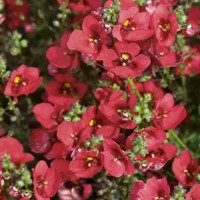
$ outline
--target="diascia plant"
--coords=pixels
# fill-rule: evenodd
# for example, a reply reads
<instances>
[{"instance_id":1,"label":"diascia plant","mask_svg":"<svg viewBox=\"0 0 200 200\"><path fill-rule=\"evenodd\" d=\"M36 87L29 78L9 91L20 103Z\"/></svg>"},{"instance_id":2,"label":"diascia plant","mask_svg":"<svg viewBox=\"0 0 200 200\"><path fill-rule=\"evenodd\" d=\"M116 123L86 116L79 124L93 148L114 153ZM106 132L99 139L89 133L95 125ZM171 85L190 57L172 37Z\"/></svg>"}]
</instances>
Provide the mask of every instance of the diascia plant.
<instances>
[{"instance_id":1,"label":"diascia plant","mask_svg":"<svg viewBox=\"0 0 200 200\"><path fill-rule=\"evenodd\" d=\"M200 152L200 7L200 2L196 0L187 1L179 0L74 0L35 1L31 0L0 0L0 163L0 200L88 200L200 200L200 166L199 162Z\"/></svg>"}]
</instances>

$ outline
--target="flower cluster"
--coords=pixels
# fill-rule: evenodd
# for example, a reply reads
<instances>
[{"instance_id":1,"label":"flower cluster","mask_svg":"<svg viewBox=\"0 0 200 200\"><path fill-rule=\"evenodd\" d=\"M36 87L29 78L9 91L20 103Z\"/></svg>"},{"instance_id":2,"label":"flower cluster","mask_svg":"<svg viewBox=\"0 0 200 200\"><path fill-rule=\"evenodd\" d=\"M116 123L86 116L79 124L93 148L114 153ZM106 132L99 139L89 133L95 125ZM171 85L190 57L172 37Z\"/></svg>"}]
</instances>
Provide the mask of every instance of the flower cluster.
<instances>
[{"instance_id":1,"label":"flower cluster","mask_svg":"<svg viewBox=\"0 0 200 200\"><path fill-rule=\"evenodd\" d=\"M60 38L55 40L46 51L46 58L48 62L47 70L40 74L41 68L33 67L22 64L7 75L6 67L0 62L0 72L2 79L2 86L1 90L9 102L9 108L2 111L2 115L9 110L14 112L16 116L20 117L20 111L17 107L23 97L28 99L25 104L31 105L31 111L35 118L28 124L30 133L26 142L31 153L23 153L23 145L9 133L5 137L3 132L0 138L0 199L13 198L27 200L33 197L38 200L49 200L55 198L64 200L108 199L116 199L117 195L121 195L121 199L142 200L179 200L200 199L200 167L197 160L187 148L181 138L181 126L189 124L189 116L190 110L186 109L189 102L186 85L187 77L198 76L200 72L200 46L189 42L191 38L199 40L199 19L200 8L191 6L185 11L178 1L162 0L157 1L127 0L107 0L104 4L99 0L76 1L58 0L57 3L61 11ZM15 29L19 26L25 26L29 19L29 4L24 0L5 0L4 19L9 29ZM40 92L40 100L33 104L28 96L35 92L41 84L43 88ZM33 160L35 155L35 161L29 171L26 163ZM22 137L15 137L19 139L24 144ZM16 124L21 122L16 119Z\"/></svg>"}]
</instances>

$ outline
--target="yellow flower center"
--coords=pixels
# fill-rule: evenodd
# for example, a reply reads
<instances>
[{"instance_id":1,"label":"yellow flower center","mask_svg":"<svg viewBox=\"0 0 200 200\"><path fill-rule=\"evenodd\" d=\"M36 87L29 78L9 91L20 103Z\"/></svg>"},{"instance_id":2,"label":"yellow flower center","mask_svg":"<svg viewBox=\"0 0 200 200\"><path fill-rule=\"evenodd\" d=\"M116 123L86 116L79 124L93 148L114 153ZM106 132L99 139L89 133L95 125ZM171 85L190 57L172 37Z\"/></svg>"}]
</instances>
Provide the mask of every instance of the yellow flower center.
<instances>
[{"instance_id":1,"label":"yellow flower center","mask_svg":"<svg viewBox=\"0 0 200 200\"><path fill-rule=\"evenodd\" d=\"M21 79L20 78L19 76L16 76L14 80L15 85L16 84L19 84Z\"/></svg>"},{"instance_id":2,"label":"yellow flower center","mask_svg":"<svg viewBox=\"0 0 200 200\"><path fill-rule=\"evenodd\" d=\"M93 159L93 157L89 156L88 158L87 156L87 161L92 161Z\"/></svg>"},{"instance_id":3,"label":"yellow flower center","mask_svg":"<svg viewBox=\"0 0 200 200\"><path fill-rule=\"evenodd\" d=\"M165 28L168 30L172 29L171 28L171 24L170 23L166 23L168 24L165 24Z\"/></svg>"},{"instance_id":4,"label":"yellow flower center","mask_svg":"<svg viewBox=\"0 0 200 200\"><path fill-rule=\"evenodd\" d=\"M89 42L93 42L95 40L93 38L89 38Z\"/></svg>"},{"instance_id":5,"label":"yellow flower center","mask_svg":"<svg viewBox=\"0 0 200 200\"><path fill-rule=\"evenodd\" d=\"M65 88L70 88L71 87L71 83L67 82L64 83Z\"/></svg>"},{"instance_id":6,"label":"yellow flower center","mask_svg":"<svg viewBox=\"0 0 200 200\"><path fill-rule=\"evenodd\" d=\"M127 53L123 53L121 57L122 57L123 60L128 60L130 57L131 56Z\"/></svg>"},{"instance_id":7,"label":"yellow flower center","mask_svg":"<svg viewBox=\"0 0 200 200\"><path fill-rule=\"evenodd\" d=\"M130 21L128 20L129 19L125 20L123 24L124 26L128 26Z\"/></svg>"},{"instance_id":8,"label":"yellow flower center","mask_svg":"<svg viewBox=\"0 0 200 200\"><path fill-rule=\"evenodd\" d=\"M95 122L93 119L91 121L90 119L89 125L90 127L94 126Z\"/></svg>"}]
</instances>

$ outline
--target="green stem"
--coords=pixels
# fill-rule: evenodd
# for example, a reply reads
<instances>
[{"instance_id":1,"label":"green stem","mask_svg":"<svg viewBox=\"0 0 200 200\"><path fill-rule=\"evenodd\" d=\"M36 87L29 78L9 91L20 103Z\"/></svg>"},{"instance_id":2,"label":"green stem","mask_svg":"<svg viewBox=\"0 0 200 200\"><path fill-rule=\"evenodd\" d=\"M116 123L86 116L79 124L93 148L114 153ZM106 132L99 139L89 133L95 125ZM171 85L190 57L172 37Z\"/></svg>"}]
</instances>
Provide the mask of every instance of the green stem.
<instances>
[{"instance_id":1,"label":"green stem","mask_svg":"<svg viewBox=\"0 0 200 200\"><path fill-rule=\"evenodd\" d=\"M168 66L167 68L164 69L166 74L166 76L170 84L171 84L170 74L170 70Z\"/></svg>"},{"instance_id":2,"label":"green stem","mask_svg":"<svg viewBox=\"0 0 200 200\"><path fill-rule=\"evenodd\" d=\"M181 147L186 148L188 147L184 144L184 143L178 136L176 132L174 130L170 129L169 132L173 137L180 145Z\"/></svg>"},{"instance_id":3,"label":"green stem","mask_svg":"<svg viewBox=\"0 0 200 200\"><path fill-rule=\"evenodd\" d=\"M166 174L172 178L174 178L174 176L171 172L167 171L165 171Z\"/></svg>"},{"instance_id":4,"label":"green stem","mask_svg":"<svg viewBox=\"0 0 200 200\"><path fill-rule=\"evenodd\" d=\"M186 75L185 77L184 72L182 68L180 69L181 71L181 82L182 86L183 96L184 103L188 102L187 101L187 92L186 83L187 85L186 80Z\"/></svg>"},{"instance_id":5,"label":"green stem","mask_svg":"<svg viewBox=\"0 0 200 200\"><path fill-rule=\"evenodd\" d=\"M141 96L141 95L136 88L135 84L134 83L133 79L129 78L128 77L128 81L131 86L133 91L139 99Z\"/></svg>"}]
</instances>

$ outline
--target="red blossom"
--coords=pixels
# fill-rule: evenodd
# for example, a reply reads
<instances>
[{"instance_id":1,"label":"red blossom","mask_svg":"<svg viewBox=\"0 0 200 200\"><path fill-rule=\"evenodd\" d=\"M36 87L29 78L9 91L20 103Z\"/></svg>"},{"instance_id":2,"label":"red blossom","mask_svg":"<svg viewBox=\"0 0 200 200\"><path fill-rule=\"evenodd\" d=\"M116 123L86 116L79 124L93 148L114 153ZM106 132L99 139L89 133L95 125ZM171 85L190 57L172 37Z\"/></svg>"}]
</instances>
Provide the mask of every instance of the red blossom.
<instances>
[{"instance_id":1,"label":"red blossom","mask_svg":"<svg viewBox=\"0 0 200 200\"><path fill-rule=\"evenodd\" d=\"M52 166L48 168L48 167L45 161L42 160L38 162L34 169L32 169L33 173L34 185L34 194L36 199L40 200L48 200L55 195L58 189L60 182L60 178L58 173L53 165Z\"/></svg>"},{"instance_id":2,"label":"red blossom","mask_svg":"<svg viewBox=\"0 0 200 200\"><path fill-rule=\"evenodd\" d=\"M31 135L29 137L29 145L32 151L32 152L37 153L46 153L50 150L52 145L50 140L51 136L51 134L46 131L47 130L36 128L38 129L32 129Z\"/></svg>"},{"instance_id":3,"label":"red blossom","mask_svg":"<svg viewBox=\"0 0 200 200\"><path fill-rule=\"evenodd\" d=\"M20 164L32 161L34 158L31 154L27 153L23 153L23 147L21 143L16 139L12 137L8 136L3 136L5 137L0 138L0 163L1 161L1 160L4 155L4 154L8 154L10 157L12 162L16 164Z\"/></svg>"},{"instance_id":4,"label":"red blossom","mask_svg":"<svg viewBox=\"0 0 200 200\"><path fill-rule=\"evenodd\" d=\"M81 52L84 53L93 55L99 53L103 44L107 44L108 43L107 36L106 32L104 31L102 27L99 23L97 19L92 16L86 16L83 22L82 29L84 30L74 30L71 35L67 44L68 48L72 50L76 50Z\"/></svg>"},{"instance_id":5,"label":"red blossom","mask_svg":"<svg viewBox=\"0 0 200 200\"><path fill-rule=\"evenodd\" d=\"M102 169L103 161L103 155L104 154L91 151L85 151L83 150L74 157L69 166L69 169L73 172L74 172L77 177L84 178L90 178L100 171L101 167Z\"/></svg>"},{"instance_id":6,"label":"red blossom","mask_svg":"<svg viewBox=\"0 0 200 200\"><path fill-rule=\"evenodd\" d=\"M69 182L71 181L66 182L59 188L58 192L59 198L60 200L64 200L69 199L69 200L73 199L80 200L87 200L90 196L92 193L92 185L84 182L83 180L79 180L77 181Z\"/></svg>"},{"instance_id":7,"label":"red blossom","mask_svg":"<svg viewBox=\"0 0 200 200\"><path fill-rule=\"evenodd\" d=\"M119 131L120 131L118 127L107 121L102 113L98 111L96 106L90 106L87 110L83 115L82 119L91 130L92 134L97 135L101 135L106 138L115 138L119 135ZM95 112L97 111L97 113Z\"/></svg>"},{"instance_id":8,"label":"red blossom","mask_svg":"<svg viewBox=\"0 0 200 200\"><path fill-rule=\"evenodd\" d=\"M76 123L65 121L60 124L57 128L57 136L60 141L68 148L70 149L74 148L79 145L84 141L89 140L90 136L91 136L91 132L89 128L84 128L86 127L83 121L79 120L81 121L76 122Z\"/></svg>"},{"instance_id":9,"label":"red blossom","mask_svg":"<svg viewBox=\"0 0 200 200\"><path fill-rule=\"evenodd\" d=\"M35 105L33 108L33 113L35 114L37 122L38 121L44 127L48 129L50 129L55 128L58 124L58 119L59 121L58 114L58 109L57 109L49 103L42 103Z\"/></svg>"},{"instance_id":10,"label":"red blossom","mask_svg":"<svg viewBox=\"0 0 200 200\"><path fill-rule=\"evenodd\" d=\"M99 7L100 7L102 3L101 0L79 0L78 2L75 0L73 0L69 2L69 8L70 8L76 11L81 13L85 13L90 11L95 10Z\"/></svg>"},{"instance_id":11,"label":"red blossom","mask_svg":"<svg viewBox=\"0 0 200 200\"><path fill-rule=\"evenodd\" d=\"M150 126L151 127L147 127L138 132L135 132L128 136L126 141L126 145L128 149L134 149L134 146L132 144L133 140L138 136L142 136L145 139L147 147L146 145L146 147L148 151L151 151L157 149L162 143L166 137L166 134L160 129L158 129L154 127Z\"/></svg>"},{"instance_id":12,"label":"red blossom","mask_svg":"<svg viewBox=\"0 0 200 200\"><path fill-rule=\"evenodd\" d=\"M114 26L112 33L114 37L118 39L120 41L128 41L130 42L141 41L151 37L153 35L154 31L148 28L149 26L150 19L150 15L146 12L139 12L139 11L138 7L134 6L135 7L131 7L127 10L121 10L119 14L118 24Z\"/></svg>"},{"instance_id":13,"label":"red blossom","mask_svg":"<svg viewBox=\"0 0 200 200\"><path fill-rule=\"evenodd\" d=\"M67 44L68 41L70 36L71 32L65 32L61 38L60 40L60 44L59 45L50 47L47 51L46 56L50 63L54 66L58 68L68 68L72 69L78 66L79 64L78 57L77 53L73 51L68 49Z\"/></svg>"},{"instance_id":14,"label":"red blossom","mask_svg":"<svg viewBox=\"0 0 200 200\"><path fill-rule=\"evenodd\" d=\"M11 0L5 0L6 6L6 13L5 17L6 23L9 29L15 29L20 26L25 25L25 23L27 19L29 12L29 3L25 0L21 0L21 1L17 3L17 1Z\"/></svg>"},{"instance_id":15,"label":"red blossom","mask_svg":"<svg viewBox=\"0 0 200 200\"><path fill-rule=\"evenodd\" d=\"M107 103L103 99L100 103L99 107L99 111L105 116L108 121L112 123L112 124L121 128L128 129L132 129L136 127L136 122L133 120L131 115L135 113L134 112L133 109L137 99L135 95L134 94L129 97L123 97L123 93L120 91L115 91L110 97Z\"/></svg>"},{"instance_id":16,"label":"red blossom","mask_svg":"<svg viewBox=\"0 0 200 200\"><path fill-rule=\"evenodd\" d=\"M53 166L55 166L56 169L59 174L59 175L61 178L61 182L64 183L66 181L73 181L77 180L77 178L73 172L69 169L69 164L71 163L67 160L59 158L56 159L51 162L52 167Z\"/></svg>"},{"instance_id":17,"label":"red blossom","mask_svg":"<svg viewBox=\"0 0 200 200\"><path fill-rule=\"evenodd\" d=\"M143 83L143 91L141 92L146 93L150 93L152 95L152 99L156 102L161 99L164 95L164 91L161 88L160 83L153 80L150 80Z\"/></svg>"},{"instance_id":18,"label":"red blossom","mask_svg":"<svg viewBox=\"0 0 200 200\"><path fill-rule=\"evenodd\" d=\"M166 178L158 179L157 179L155 177L149 178L146 183L146 185L144 182L140 181L135 182L132 188L130 195L131 200L162 200L160 199L166 200L170 200L170 188L167 182Z\"/></svg>"},{"instance_id":19,"label":"red blossom","mask_svg":"<svg viewBox=\"0 0 200 200\"><path fill-rule=\"evenodd\" d=\"M195 184L197 185L194 185L191 189L186 195L186 200L199 200L200 188L200 184Z\"/></svg>"},{"instance_id":20,"label":"red blossom","mask_svg":"<svg viewBox=\"0 0 200 200\"><path fill-rule=\"evenodd\" d=\"M63 106L53 105L49 103L38 103L40 104L36 104L33 108L33 113L35 114L36 118L37 121L45 128L50 129L47 131L54 132L57 127L64 119L63 120L63 116L71 107L70 105L66 106L65 105Z\"/></svg>"},{"instance_id":21,"label":"red blossom","mask_svg":"<svg viewBox=\"0 0 200 200\"><path fill-rule=\"evenodd\" d=\"M152 17L151 26L155 31L155 35L158 42L162 44L162 45L169 46L174 44L175 39L175 35L177 32L179 25L178 27L178 23L176 19L176 14L173 12L170 14L167 8L168 7L162 6L164 5L160 5L158 6L157 6Z\"/></svg>"},{"instance_id":22,"label":"red blossom","mask_svg":"<svg viewBox=\"0 0 200 200\"><path fill-rule=\"evenodd\" d=\"M200 52L198 48L198 46L196 46L192 48L188 51L184 51L182 54L183 58L185 57L184 61L183 62L184 66L183 73L186 75L194 75L192 74L196 75L200 74ZM175 74L180 76L181 72L180 68L176 68Z\"/></svg>"},{"instance_id":23,"label":"red blossom","mask_svg":"<svg viewBox=\"0 0 200 200\"><path fill-rule=\"evenodd\" d=\"M175 128L185 119L187 115L186 110L183 105L174 105L174 100L173 96L169 93L166 93L164 97L157 102L154 109L153 119L154 125L158 128L162 128L160 129L166 130L170 129Z\"/></svg>"},{"instance_id":24,"label":"red blossom","mask_svg":"<svg viewBox=\"0 0 200 200\"><path fill-rule=\"evenodd\" d=\"M54 143L54 144L52 148L52 151L50 156L53 156L48 159L50 159L54 158L55 159L60 159L71 160L71 154L72 154L71 150L66 147L63 143L58 142Z\"/></svg>"},{"instance_id":25,"label":"red blossom","mask_svg":"<svg viewBox=\"0 0 200 200\"><path fill-rule=\"evenodd\" d=\"M87 85L83 83L77 81L75 77L72 75L68 73L63 73L65 74L59 73L58 73L54 76L54 80L47 83L46 87L45 88L48 96L47 97L48 101L54 104L60 105L62 107L67 105L71 105L73 103L77 100L82 98L85 94L87 91Z\"/></svg>"},{"instance_id":26,"label":"red blossom","mask_svg":"<svg viewBox=\"0 0 200 200\"><path fill-rule=\"evenodd\" d=\"M196 6L194 6L190 8L188 14L188 24L191 24L192 26L193 31L194 29L194 33L199 33L200 31L199 32L200 23L199 18L200 12L200 8Z\"/></svg>"},{"instance_id":27,"label":"red blossom","mask_svg":"<svg viewBox=\"0 0 200 200\"><path fill-rule=\"evenodd\" d=\"M141 172L146 172L147 170L151 170L153 171L162 169L168 161L172 159L176 154L177 152L177 148L175 145L168 143L166 144L162 144L157 148L153 150L152 150L144 157L140 156L136 156L136 159L139 161L143 161L143 163L139 165L139 170L143 171Z\"/></svg>"},{"instance_id":28,"label":"red blossom","mask_svg":"<svg viewBox=\"0 0 200 200\"><path fill-rule=\"evenodd\" d=\"M186 187L192 186L196 183L196 179L195 181L196 176L200 171L200 166L198 166L198 159L196 159L192 158L188 150L184 150L179 157L175 158L172 166L172 170L176 178L183 186L188 186Z\"/></svg>"},{"instance_id":29,"label":"red blossom","mask_svg":"<svg viewBox=\"0 0 200 200\"><path fill-rule=\"evenodd\" d=\"M90 0L70 0L68 4L68 8L69 8L73 10L82 14L84 14L90 11L95 10L99 7L100 7L102 3L101 0L94 0L96 1ZM67 2L67 0L57 0L58 3L61 4L64 2Z\"/></svg>"},{"instance_id":30,"label":"red blossom","mask_svg":"<svg viewBox=\"0 0 200 200\"><path fill-rule=\"evenodd\" d=\"M43 79L42 77L39 77L39 69L38 69L34 67L28 67L25 65L21 65L20 67L12 72L11 76L8 81L4 92L5 95L10 96L17 97L21 95L27 95L36 91L38 87L41 83Z\"/></svg>"},{"instance_id":31,"label":"red blossom","mask_svg":"<svg viewBox=\"0 0 200 200\"><path fill-rule=\"evenodd\" d=\"M102 60L104 65L106 69L114 73L119 76L121 76L125 78L133 77L137 77L141 75L144 70L150 65L150 59L146 56L142 54L140 54L140 47L135 43L120 42L116 42L114 46L114 49L107 49L104 45L102 49L102 50L97 59Z\"/></svg>"},{"instance_id":32,"label":"red blossom","mask_svg":"<svg viewBox=\"0 0 200 200\"><path fill-rule=\"evenodd\" d=\"M174 51L170 51L169 48L166 47L158 43L156 45L154 44L150 47L148 51L154 63L160 66L165 67L175 67L183 62L183 60L181 56L176 52Z\"/></svg>"},{"instance_id":33,"label":"red blossom","mask_svg":"<svg viewBox=\"0 0 200 200\"><path fill-rule=\"evenodd\" d=\"M134 169L133 164L132 162L118 144L113 141L114 140L108 139L104 139L103 143L104 153L103 151L104 157L104 167L107 172L109 172L109 174L115 177L119 177L123 175L123 174L128 175L130 175L134 173Z\"/></svg>"}]
</instances>

